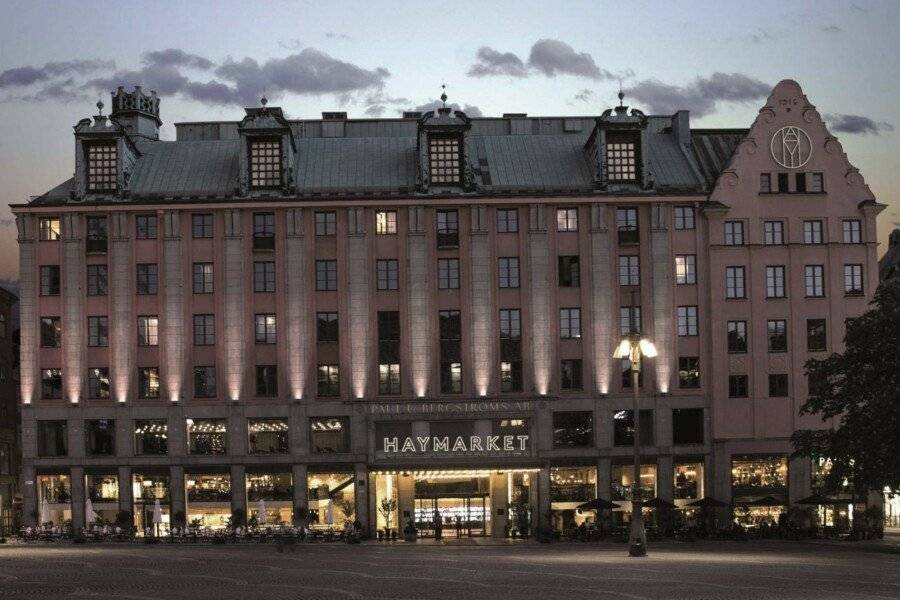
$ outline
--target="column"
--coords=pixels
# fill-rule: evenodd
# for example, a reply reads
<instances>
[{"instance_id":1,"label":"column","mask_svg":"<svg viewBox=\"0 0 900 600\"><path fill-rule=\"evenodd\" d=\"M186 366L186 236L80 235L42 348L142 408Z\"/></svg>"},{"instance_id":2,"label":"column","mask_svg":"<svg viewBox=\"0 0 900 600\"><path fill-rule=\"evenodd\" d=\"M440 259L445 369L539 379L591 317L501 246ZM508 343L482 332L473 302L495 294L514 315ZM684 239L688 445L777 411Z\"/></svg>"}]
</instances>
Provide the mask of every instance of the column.
<instances>
[{"instance_id":1,"label":"column","mask_svg":"<svg viewBox=\"0 0 900 600\"><path fill-rule=\"evenodd\" d=\"M85 247L81 233L81 215L76 213L63 214L62 225L63 261L61 266L62 302L63 307L62 324L62 366L64 385L64 396L71 403L78 403L83 396L82 389L85 376L84 360L85 332L84 302L85 294L84 284L85 278Z\"/></svg>"},{"instance_id":2,"label":"column","mask_svg":"<svg viewBox=\"0 0 900 600\"><path fill-rule=\"evenodd\" d=\"M614 280L610 272L610 241L607 222L607 207L602 204L596 203L591 206L591 259L593 348L594 356L595 392L602 394L608 393L610 382L610 368L615 341L611 336L612 311L611 304Z\"/></svg>"},{"instance_id":3,"label":"column","mask_svg":"<svg viewBox=\"0 0 900 600\"><path fill-rule=\"evenodd\" d=\"M22 521L24 526L36 526L39 518L39 502L35 469L31 466L23 465L21 469L21 473L23 504L23 508Z\"/></svg>"},{"instance_id":4,"label":"column","mask_svg":"<svg viewBox=\"0 0 900 600\"><path fill-rule=\"evenodd\" d=\"M245 341L243 284L244 280L243 267L243 239L241 227L241 210L231 209L224 212L225 231L223 264L224 270L222 281L224 288L223 294L224 306L224 332L223 339L225 354L224 376L226 392L230 400L237 401L241 399L244 374L244 345Z\"/></svg>"},{"instance_id":5,"label":"column","mask_svg":"<svg viewBox=\"0 0 900 600\"><path fill-rule=\"evenodd\" d=\"M231 486L231 505L232 513L238 510L243 510L245 515L249 518L249 514L247 505L246 482L246 474L244 465L240 465L232 464L230 468Z\"/></svg>"},{"instance_id":6,"label":"column","mask_svg":"<svg viewBox=\"0 0 900 600\"><path fill-rule=\"evenodd\" d=\"M307 350L312 342L309 338L308 327L309 322L306 278L307 268L307 258L304 245L303 209L294 208L286 210L286 265L285 269L286 309L286 323L288 335L285 343L286 351L287 379L290 386L291 397L296 400L303 398L308 370Z\"/></svg>"},{"instance_id":7,"label":"column","mask_svg":"<svg viewBox=\"0 0 900 600\"><path fill-rule=\"evenodd\" d=\"M549 464L544 464L537 476L537 500L532 521L537 526L550 526L550 479Z\"/></svg>"},{"instance_id":8,"label":"column","mask_svg":"<svg viewBox=\"0 0 900 600\"><path fill-rule=\"evenodd\" d=\"M409 333L409 370L411 387L417 397L424 397L428 392L432 363L432 350L433 342L431 330L432 319L429 289L433 269L429 268L427 242L425 231L425 212L422 206L409 207L407 247L407 261L408 325L406 329Z\"/></svg>"},{"instance_id":9,"label":"column","mask_svg":"<svg viewBox=\"0 0 900 600\"><path fill-rule=\"evenodd\" d=\"M115 400L120 403L126 402L130 396L135 364L134 353L136 334L132 298L131 249L127 214L123 212L116 212L111 215L111 234L109 272L110 316L110 360L111 392Z\"/></svg>"},{"instance_id":10,"label":"column","mask_svg":"<svg viewBox=\"0 0 900 600\"><path fill-rule=\"evenodd\" d=\"M292 468L293 500L295 509L298 507L308 508L308 484L307 480L308 476L308 469L306 465L300 464L293 464ZM295 513L294 517L296 522L297 516Z\"/></svg>"},{"instance_id":11,"label":"column","mask_svg":"<svg viewBox=\"0 0 900 600\"><path fill-rule=\"evenodd\" d=\"M70 471L71 494L72 530L74 535L82 530L86 525L85 518L85 476L83 467L72 467Z\"/></svg>"},{"instance_id":12,"label":"column","mask_svg":"<svg viewBox=\"0 0 900 600\"><path fill-rule=\"evenodd\" d=\"M674 490L673 456L669 455L660 455L657 459L657 491L656 496L660 498L671 502L673 500Z\"/></svg>"},{"instance_id":13,"label":"column","mask_svg":"<svg viewBox=\"0 0 900 600\"><path fill-rule=\"evenodd\" d=\"M656 378L656 388L659 392L668 393L674 358L672 287L671 273L673 258L670 251L668 235L668 219L669 209L663 203L654 203L651 208L651 266L653 309L653 341L658 351L658 355L653 361Z\"/></svg>"},{"instance_id":14,"label":"column","mask_svg":"<svg viewBox=\"0 0 900 600\"><path fill-rule=\"evenodd\" d=\"M133 507L132 469L127 466L118 467L118 480L119 494L118 503L119 511L126 511L132 514Z\"/></svg>"},{"instance_id":15,"label":"column","mask_svg":"<svg viewBox=\"0 0 900 600\"><path fill-rule=\"evenodd\" d=\"M608 457L602 457L597 460L597 477L598 497L607 500L611 500L611 459Z\"/></svg>"},{"instance_id":16,"label":"column","mask_svg":"<svg viewBox=\"0 0 900 600\"><path fill-rule=\"evenodd\" d=\"M508 477L507 473L495 473L490 476L490 505L488 509L491 512L489 521L491 525L492 530L491 534L493 538L506 538L506 527L508 523Z\"/></svg>"},{"instance_id":17,"label":"column","mask_svg":"<svg viewBox=\"0 0 900 600\"><path fill-rule=\"evenodd\" d=\"M492 299L492 291L494 284L491 265L492 255L487 226L487 207L483 205L471 207L469 252L470 272L470 305L471 328L469 337L471 342L473 368L472 373L474 389L478 396L487 396L495 386L494 382L495 362L493 356L494 309Z\"/></svg>"},{"instance_id":18,"label":"column","mask_svg":"<svg viewBox=\"0 0 900 600\"><path fill-rule=\"evenodd\" d=\"M369 505L368 500L369 491L368 480L368 471L366 463L355 463L355 490L356 518L360 523L364 532L369 530L369 513L368 509Z\"/></svg>"},{"instance_id":19,"label":"column","mask_svg":"<svg viewBox=\"0 0 900 600\"><path fill-rule=\"evenodd\" d=\"M183 310L184 297L183 282L184 276L182 262L183 247L180 232L179 212L167 211L163 213L163 280L161 290L164 295L163 307L164 313L164 347L159 352L164 361L164 383L167 399L176 402L182 399L185 394L184 385L185 360L184 345L186 328Z\"/></svg>"},{"instance_id":20,"label":"column","mask_svg":"<svg viewBox=\"0 0 900 600\"><path fill-rule=\"evenodd\" d=\"M790 459L788 465L788 498L790 502L794 503L798 500L806 497L811 494L811 472L812 468L811 461L808 457L800 457ZM882 495L878 494L879 498Z\"/></svg>"},{"instance_id":21,"label":"column","mask_svg":"<svg viewBox=\"0 0 900 600\"><path fill-rule=\"evenodd\" d=\"M184 467L180 466L172 466L170 469L170 488L169 486L170 500L171 520L174 526L183 526L187 524L188 518L186 510L185 479ZM184 522L179 522L176 516L180 513L184 518Z\"/></svg>"},{"instance_id":22,"label":"column","mask_svg":"<svg viewBox=\"0 0 900 600\"><path fill-rule=\"evenodd\" d=\"M397 531L399 537L407 520L414 515L415 499L414 476L408 473L399 473L396 478L398 489L398 508L399 522L392 524L392 528Z\"/></svg>"},{"instance_id":23,"label":"column","mask_svg":"<svg viewBox=\"0 0 900 600\"><path fill-rule=\"evenodd\" d=\"M19 257L20 370L20 387L22 403L27 405L40 395L39 363L37 351L37 291L34 236L35 232L35 218L31 215L17 215L16 220L18 231ZM31 518L30 511L26 509L26 518Z\"/></svg>"},{"instance_id":24,"label":"column","mask_svg":"<svg viewBox=\"0 0 900 600\"><path fill-rule=\"evenodd\" d=\"M348 284L350 327L352 334L350 338L351 378L351 393L354 398L361 399L366 396L368 375L370 371L369 356L370 338L369 281L370 277L368 245L365 233L365 209L358 207L348 208L349 235L348 240Z\"/></svg>"},{"instance_id":25,"label":"column","mask_svg":"<svg viewBox=\"0 0 900 600\"><path fill-rule=\"evenodd\" d=\"M532 340L532 359L535 391L542 396L549 392L554 379L553 350L555 341L551 332L554 331L550 314L551 298L551 289L548 277L551 269L545 218L546 207L539 204L532 204L529 210L528 253L529 277L531 300L531 318L530 329Z\"/></svg>"}]
</instances>

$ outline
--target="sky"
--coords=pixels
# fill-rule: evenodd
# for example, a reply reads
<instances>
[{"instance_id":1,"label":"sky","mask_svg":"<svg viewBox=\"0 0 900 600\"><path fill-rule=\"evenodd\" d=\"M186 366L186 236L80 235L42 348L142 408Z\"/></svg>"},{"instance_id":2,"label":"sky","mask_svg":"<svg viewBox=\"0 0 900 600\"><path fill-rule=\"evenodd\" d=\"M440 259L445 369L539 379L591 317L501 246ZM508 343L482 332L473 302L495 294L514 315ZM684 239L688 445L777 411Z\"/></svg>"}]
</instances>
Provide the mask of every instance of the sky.
<instances>
[{"instance_id":1,"label":"sky","mask_svg":"<svg viewBox=\"0 0 900 600\"><path fill-rule=\"evenodd\" d=\"M70 177L74 167L73 124L95 113L98 98L109 104L109 92L118 85L142 84L161 93L162 139L174 139L174 122L198 120L240 120L245 106L256 106L263 93L292 118L318 118L322 111L343 110L353 117L391 116L435 102L444 82L450 100L472 116L524 111L531 115L595 115L616 104L620 81L629 105L653 114L689 109L693 127L749 127L774 84L787 77L798 81L886 209L879 218L879 255L883 254L889 231L900 223L900 95L900 3L895 0L739 1L650 0L421 2L353 1L285 2L132 0L128 2L0 0L0 281L17 279L15 228L7 206L42 193Z\"/></svg>"}]
</instances>

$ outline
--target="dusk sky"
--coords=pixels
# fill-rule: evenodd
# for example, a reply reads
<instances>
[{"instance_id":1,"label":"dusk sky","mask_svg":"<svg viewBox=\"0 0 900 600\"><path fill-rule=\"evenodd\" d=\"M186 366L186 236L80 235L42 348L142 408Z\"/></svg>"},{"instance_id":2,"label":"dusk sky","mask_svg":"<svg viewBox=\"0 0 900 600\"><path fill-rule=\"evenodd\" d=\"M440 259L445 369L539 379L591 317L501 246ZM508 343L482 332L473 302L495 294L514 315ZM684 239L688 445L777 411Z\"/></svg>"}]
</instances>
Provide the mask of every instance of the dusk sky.
<instances>
[{"instance_id":1,"label":"dusk sky","mask_svg":"<svg viewBox=\"0 0 900 600\"><path fill-rule=\"evenodd\" d=\"M15 230L7 204L24 202L72 176L74 161L72 126L80 119L95 114L98 97L109 106L109 91L118 85L142 84L161 93L162 138L174 140L174 122L197 120L240 120L244 106L256 105L263 92L292 118L317 118L323 110L346 110L351 117L392 116L434 101L445 81L449 98L472 115L498 116L504 112L526 112L531 115L598 114L615 103L620 78L630 105L650 113L670 113L679 108L690 109L694 127L749 127L776 81L796 78L881 202L889 206L879 217L880 256L891 228L900 226L900 77L900 4L894 0L710 2L672 1L504 2L279 2L215 1L48 2L3 0L0 31L0 280L17 278Z\"/></svg>"}]
</instances>

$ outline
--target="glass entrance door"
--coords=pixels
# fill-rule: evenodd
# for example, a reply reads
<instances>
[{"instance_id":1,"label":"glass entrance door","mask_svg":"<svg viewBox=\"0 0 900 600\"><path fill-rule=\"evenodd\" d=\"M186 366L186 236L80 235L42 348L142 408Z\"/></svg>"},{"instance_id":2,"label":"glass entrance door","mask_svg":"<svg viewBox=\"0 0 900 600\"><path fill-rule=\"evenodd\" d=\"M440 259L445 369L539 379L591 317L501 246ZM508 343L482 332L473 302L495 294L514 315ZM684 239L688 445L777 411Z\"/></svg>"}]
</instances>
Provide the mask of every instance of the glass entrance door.
<instances>
[{"instance_id":1,"label":"glass entrance door","mask_svg":"<svg viewBox=\"0 0 900 600\"><path fill-rule=\"evenodd\" d=\"M427 537L436 537L436 520L440 520L443 538L483 536L488 534L488 496L477 496L436 498L416 498L415 512L416 524L420 536Z\"/></svg>"}]
</instances>

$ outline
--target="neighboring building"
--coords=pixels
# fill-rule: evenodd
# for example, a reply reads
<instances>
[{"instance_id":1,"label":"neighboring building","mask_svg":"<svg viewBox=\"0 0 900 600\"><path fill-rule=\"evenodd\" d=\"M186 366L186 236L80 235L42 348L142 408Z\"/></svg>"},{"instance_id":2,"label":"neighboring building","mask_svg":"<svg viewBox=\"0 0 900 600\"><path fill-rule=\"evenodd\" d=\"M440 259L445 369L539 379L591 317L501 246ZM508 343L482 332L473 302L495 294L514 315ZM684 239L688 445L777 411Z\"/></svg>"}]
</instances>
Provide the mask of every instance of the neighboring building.
<instances>
[{"instance_id":1,"label":"neighboring building","mask_svg":"<svg viewBox=\"0 0 900 600\"><path fill-rule=\"evenodd\" d=\"M18 383L15 376L17 361L15 357L17 348L14 340L15 328L13 307L19 299L13 294L0 286L0 536L12 529L14 521L14 502L18 489L18 454L17 433L19 421L19 396Z\"/></svg>"},{"instance_id":2,"label":"neighboring building","mask_svg":"<svg viewBox=\"0 0 900 600\"><path fill-rule=\"evenodd\" d=\"M682 503L707 495L738 504L771 494L783 505L808 495L817 474L808 461L789 460L793 430L821 426L819 419L797 414L806 396L803 362L840 348L846 320L862 314L877 284L876 215L882 209L795 81L779 82L750 129L691 129L687 111L656 117L620 106L597 117L472 118L446 107L393 119L348 119L345 113L324 113L322 120L287 120L277 107L248 108L241 122L181 123L174 142L158 141L159 100L138 90L113 92L111 118L99 115L75 125L75 177L13 210L18 220L21 264L21 378L25 506L31 517L84 522L84 497L105 519L130 509L143 527L157 497L166 514L221 527L236 507L254 515L263 499L271 519L290 520L292 506L308 506L322 523L356 516L369 531L385 525L382 500L398 501L390 523L399 528L413 515L427 534L435 509L473 534L502 535L512 523L508 507L529 505L536 520L563 528L585 519L574 507L595 496L623 500L630 481L632 416L628 366L610 358L620 335L634 323L660 350L641 375L642 484L647 494ZM754 508L744 518L759 518L781 509Z\"/></svg>"},{"instance_id":3,"label":"neighboring building","mask_svg":"<svg viewBox=\"0 0 900 600\"><path fill-rule=\"evenodd\" d=\"M881 281L896 277L900 277L900 227L893 230L889 236L888 248L885 253L879 261L879 273Z\"/></svg>"}]
</instances>

